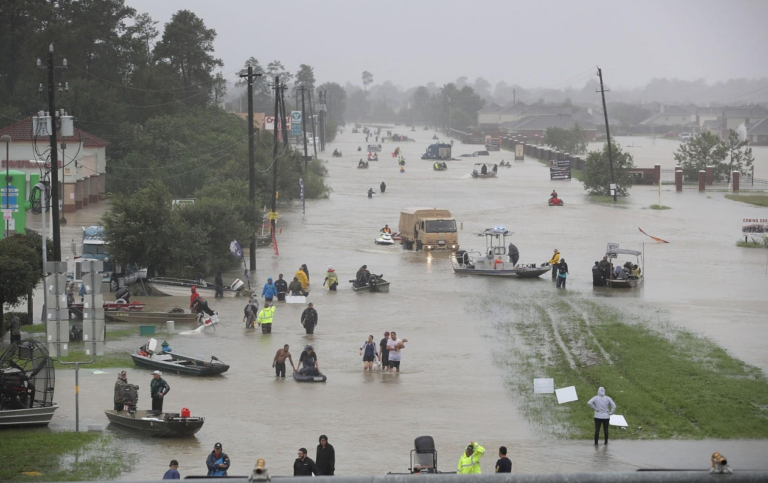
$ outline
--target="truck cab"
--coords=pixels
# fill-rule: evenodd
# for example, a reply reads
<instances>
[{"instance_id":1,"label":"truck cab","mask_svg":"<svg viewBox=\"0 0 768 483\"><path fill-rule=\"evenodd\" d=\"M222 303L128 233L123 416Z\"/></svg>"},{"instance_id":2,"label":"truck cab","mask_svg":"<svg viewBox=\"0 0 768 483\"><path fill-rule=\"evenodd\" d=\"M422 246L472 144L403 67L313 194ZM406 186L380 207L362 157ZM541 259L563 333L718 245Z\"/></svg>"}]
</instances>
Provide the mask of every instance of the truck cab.
<instances>
[{"instance_id":1,"label":"truck cab","mask_svg":"<svg viewBox=\"0 0 768 483\"><path fill-rule=\"evenodd\" d=\"M449 250L454 251L459 249L458 236L456 222L449 210L439 210L435 208L408 208L401 211L399 227L403 249L420 251L425 250L431 251L436 250Z\"/></svg>"}]
</instances>

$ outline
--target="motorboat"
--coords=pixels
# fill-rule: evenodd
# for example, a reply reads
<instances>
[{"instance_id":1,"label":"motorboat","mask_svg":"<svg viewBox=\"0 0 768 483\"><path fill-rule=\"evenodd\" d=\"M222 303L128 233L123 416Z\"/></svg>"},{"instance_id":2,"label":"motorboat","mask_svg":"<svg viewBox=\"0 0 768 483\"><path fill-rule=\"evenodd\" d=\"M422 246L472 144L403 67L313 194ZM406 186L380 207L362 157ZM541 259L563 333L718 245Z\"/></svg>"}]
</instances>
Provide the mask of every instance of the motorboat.
<instances>
[{"instance_id":1,"label":"motorboat","mask_svg":"<svg viewBox=\"0 0 768 483\"><path fill-rule=\"evenodd\" d=\"M380 145L377 145L369 144L367 148L368 152L380 152L381 150L381 149Z\"/></svg>"},{"instance_id":2,"label":"motorboat","mask_svg":"<svg viewBox=\"0 0 768 483\"><path fill-rule=\"evenodd\" d=\"M152 290L154 294L169 296L189 296L191 287L195 286L198 293L206 299L211 299L215 298L215 285L207 282L201 277L196 280L169 278L163 277L155 277L147 280L148 285ZM223 292L223 297L236 297L244 294L244 284L240 279L236 279L230 286L225 286Z\"/></svg>"},{"instance_id":3,"label":"motorboat","mask_svg":"<svg viewBox=\"0 0 768 483\"><path fill-rule=\"evenodd\" d=\"M106 313L115 312L120 312L135 313L143 311L145 304L136 301L128 303L123 299L119 299L113 302L104 302L102 307ZM74 303L68 306L70 317L70 319L77 320L83 320L83 309L85 308L85 304L81 303Z\"/></svg>"},{"instance_id":4,"label":"motorboat","mask_svg":"<svg viewBox=\"0 0 768 483\"><path fill-rule=\"evenodd\" d=\"M207 360L179 354L173 353L165 343L158 348L158 342L155 338L150 338L145 345L141 347L137 353L130 355L137 366L155 370L174 372L181 374L200 376L208 376L219 375L227 372L230 366L214 356Z\"/></svg>"},{"instance_id":5,"label":"motorboat","mask_svg":"<svg viewBox=\"0 0 768 483\"><path fill-rule=\"evenodd\" d=\"M641 287L644 282L644 257L643 252L635 250L625 249L619 248L619 245L615 243L609 243L607 246L606 255L611 262L611 271L609 276L606 280L606 286L610 288L615 288L628 289ZM635 257L635 263L628 261L624 263L626 278L621 277L616 277L614 270L615 265L613 260L618 260L620 255L624 255L628 257ZM635 276L628 274L628 265L637 265L640 270L640 276Z\"/></svg>"},{"instance_id":6,"label":"motorboat","mask_svg":"<svg viewBox=\"0 0 768 483\"><path fill-rule=\"evenodd\" d=\"M433 164L433 170L436 171L443 171L447 170L447 164L443 163L437 163Z\"/></svg>"},{"instance_id":7,"label":"motorboat","mask_svg":"<svg viewBox=\"0 0 768 483\"><path fill-rule=\"evenodd\" d=\"M324 374L320 373L316 375L302 374L298 371L293 371L293 379L299 382L326 382L327 378Z\"/></svg>"},{"instance_id":8,"label":"motorboat","mask_svg":"<svg viewBox=\"0 0 768 483\"><path fill-rule=\"evenodd\" d=\"M504 260L507 254L506 237L513 234L502 227L489 228L478 234L478 236L484 236L486 241L486 248L484 253L473 251L458 250L455 255L451 257L451 262L454 272L458 274L476 275L502 277L537 278L551 270L550 266L546 264L538 266L534 264L518 264L514 265L510 262Z\"/></svg>"},{"instance_id":9,"label":"motorboat","mask_svg":"<svg viewBox=\"0 0 768 483\"><path fill-rule=\"evenodd\" d=\"M394 245L395 243L391 234L389 233L382 232L379 237L375 239L375 243L379 245Z\"/></svg>"},{"instance_id":10,"label":"motorboat","mask_svg":"<svg viewBox=\"0 0 768 483\"><path fill-rule=\"evenodd\" d=\"M204 417L183 417L177 413L161 413L144 410L126 411L106 410L105 414L111 423L132 429L148 433L153 436L164 437L171 437L188 436L193 435L201 429L204 423Z\"/></svg>"},{"instance_id":11,"label":"motorboat","mask_svg":"<svg viewBox=\"0 0 768 483\"><path fill-rule=\"evenodd\" d=\"M369 155L367 159L369 161L377 161L379 160L378 155L369 156L371 155Z\"/></svg>"},{"instance_id":12,"label":"motorboat","mask_svg":"<svg viewBox=\"0 0 768 483\"><path fill-rule=\"evenodd\" d=\"M357 167L359 169L368 169L369 167L368 163L367 162L363 164L358 164Z\"/></svg>"},{"instance_id":13,"label":"motorboat","mask_svg":"<svg viewBox=\"0 0 768 483\"><path fill-rule=\"evenodd\" d=\"M146 325L160 325L172 320L177 324L192 325L196 326L199 325L198 318L198 314L192 313L184 313L182 309L175 309L174 311L166 312L121 311L114 312L110 311L105 313L105 319L109 322L128 323Z\"/></svg>"},{"instance_id":14,"label":"motorboat","mask_svg":"<svg viewBox=\"0 0 768 483\"><path fill-rule=\"evenodd\" d=\"M390 288L390 282L384 279L382 275L371 275L369 282L365 284L358 284L357 280L350 280L354 292L371 292L388 293Z\"/></svg>"},{"instance_id":15,"label":"motorboat","mask_svg":"<svg viewBox=\"0 0 768 483\"><path fill-rule=\"evenodd\" d=\"M490 164L484 163L476 163L471 174L473 178L495 178L497 175L498 166Z\"/></svg>"},{"instance_id":16,"label":"motorboat","mask_svg":"<svg viewBox=\"0 0 768 483\"><path fill-rule=\"evenodd\" d=\"M53 363L44 344L34 340L21 340L11 344L0 358L0 427L48 426L58 406L53 400L55 384L55 372Z\"/></svg>"}]
</instances>

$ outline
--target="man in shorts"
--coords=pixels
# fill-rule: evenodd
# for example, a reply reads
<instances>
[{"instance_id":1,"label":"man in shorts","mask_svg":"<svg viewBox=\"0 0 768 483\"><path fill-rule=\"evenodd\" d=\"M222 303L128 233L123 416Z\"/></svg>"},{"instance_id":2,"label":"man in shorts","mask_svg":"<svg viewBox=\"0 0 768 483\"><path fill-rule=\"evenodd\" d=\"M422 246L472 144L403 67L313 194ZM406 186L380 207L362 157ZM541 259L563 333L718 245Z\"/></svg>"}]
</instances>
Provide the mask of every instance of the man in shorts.
<instances>
[{"instance_id":1,"label":"man in shorts","mask_svg":"<svg viewBox=\"0 0 768 483\"><path fill-rule=\"evenodd\" d=\"M389 364L390 372L400 372L401 350L404 346L404 342L408 340L402 340L397 338L396 332L392 331L390 334L390 338L387 342L387 348L389 352L388 359L389 357Z\"/></svg>"},{"instance_id":2,"label":"man in shorts","mask_svg":"<svg viewBox=\"0 0 768 483\"><path fill-rule=\"evenodd\" d=\"M387 344L389 340L390 334L387 330L386 332L385 330L384 337L380 342L380 360L381 366L383 371L389 371L389 351L387 348Z\"/></svg>"}]
</instances>

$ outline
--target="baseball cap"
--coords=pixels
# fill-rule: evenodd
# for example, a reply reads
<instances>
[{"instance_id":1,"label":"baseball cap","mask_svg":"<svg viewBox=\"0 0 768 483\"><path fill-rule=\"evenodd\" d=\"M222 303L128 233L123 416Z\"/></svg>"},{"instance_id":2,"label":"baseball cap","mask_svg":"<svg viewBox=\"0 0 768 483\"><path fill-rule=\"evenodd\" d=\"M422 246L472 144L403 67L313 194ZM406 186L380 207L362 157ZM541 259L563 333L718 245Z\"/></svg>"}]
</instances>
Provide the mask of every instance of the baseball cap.
<instances>
[{"instance_id":1,"label":"baseball cap","mask_svg":"<svg viewBox=\"0 0 768 483\"><path fill-rule=\"evenodd\" d=\"M169 466L179 466L179 464L177 460L173 459L170 463Z\"/></svg>"},{"instance_id":2,"label":"baseball cap","mask_svg":"<svg viewBox=\"0 0 768 483\"><path fill-rule=\"evenodd\" d=\"M158 370L157 370L153 372L153 375L162 375L162 372Z\"/></svg>"},{"instance_id":3,"label":"baseball cap","mask_svg":"<svg viewBox=\"0 0 768 483\"><path fill-rule=\"evenodd\" d=\"M475 449L473 445L471 444L469 444L466 449L468 451L473 451L473 453Z\"/></svg>"},{"instance_id":4,"label":"baseball cap","mask_svg":"<svg viewBox=\"0 0 768 483\"><path fill-rule=\"evenodd\" d=\"M216 444L215 442L214 449L222 449L222 444L218 442Z\"/></svg>"}]
</instances>

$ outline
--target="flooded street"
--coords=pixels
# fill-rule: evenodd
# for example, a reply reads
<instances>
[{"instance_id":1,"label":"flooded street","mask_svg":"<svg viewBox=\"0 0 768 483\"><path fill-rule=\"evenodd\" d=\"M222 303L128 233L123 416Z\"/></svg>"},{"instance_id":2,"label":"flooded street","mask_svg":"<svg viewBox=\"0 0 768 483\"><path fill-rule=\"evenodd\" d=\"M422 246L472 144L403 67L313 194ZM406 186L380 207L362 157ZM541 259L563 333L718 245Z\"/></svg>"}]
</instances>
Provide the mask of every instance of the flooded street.
<instances>
[{"instance_id":1,"label":"flooded street","mask_svg":"<svg viewBox=\"0 0 768 483\"><path fill-rule=\"evenodd\" d=\"M662 203L673 209L657 212L647 207L659 201L655 187L635 187L628 198L616 206L590 201L578 181L550 181L547 167L532 159L500 170L497 179L472 179L472 164L514 159L511 152L501 151L482 158L457 158L483 147L456 144L447 171L433 172L431 162L419 159L435 132L392 127L393 132L417 137L417 142L384 144L380 159L365 170L356 168L358 159L365 156L365 134L350 134L350 125L327 150L331 198L307 201L305 215L298 204L280 207L279 257L269 248L259 249L254 289L281 273L290 281L302 262L309 266L313 301L320 317L314 336L305 335L299 320L303 306L278 304L271 337L243 329L243 299L208 300L223 320L216 331L193 336L175 335L167 339L178 353L218 357L233 366L223 377L204 379L164 375L171 388L164 409L176 412L184 406L207 421L194 439L154 440L111 426L107 429L127 452L138 455L140 463L124 479L158 478L172 457L180 461L182 476L206 474L204 460L218 441L233 462L229 475L247 475L258 457L265 458L272 475L289 475L297 448L307 447L312 458L319 434L327 434L336 451L338 475L378 474L406 470L415 436L434 436L442 470L452 470L468 441L477 440L487 448L482 471L492 473L498 446L507 445L516 472L633 470L640 467L706 468L712 451L725 453L734 468L768 468L768 441L616 441L597 450L590 442L545 439L521 416L504 385L505 372L491 361L497 337L493 321L477 316L486 297L525 300L558 296L548 274L537 280L475 278L453 275L447 253L416 253L372 243L385 223L395 230L403 207L449 208L460 227L459 241L463 249L482 250L484 240L473 235L490 226L506 226L520 252L520 263L544 263L558 247L571 270L567 289L628 311L667 321L712 339L731 354L768 372L768 251L736 248L743 217L766 217L767 209L726 200L723 193L674 192L674 186L663 186ZM645 252L646 286L637 292L619 293L592 287L591 267L604 253L608 241ZM84 367L80 374L80 425L108 425L102 410L111 408L116 368L99 375ZM399 375L364 374L358 349L370 334L378 343L386 329L408 339ZM271 363L277 349L289 343L295 361L307 343L314 344L326 384L305 384L275 379ZM673 141L647 138L619 138L621 144L638 143L642 148L630 148L638 167L673 168ZM74 372L59 370L56 399L61 406L50 427L74 428ZM348 282L363 263L392 282L390 294L353 293ZM69 239L80 240L80 227L97 223L102 204L68 216L68 225L62 228L63 252L70 254ZM129 382L141 385L139 407L149 407L150 371L129 367ZM138 298L154 310L188 306L188 297ZM768 148L755 148L756 177L768 177ZM329 264L339 273L339 292L327 292L321 285ZM144 340L138 337L109 343L109 349L133 350ZM403 174L389 153L399 145L407 161ZM548 195L555 187L566 206L547 207ZM671 243L658 244L638 231L638 227ZM345 153L341 159L329 156L334 147ZM226 275L225 283L243 274L236 270ZM377 189L382 180L388 185L384 195ZM376 192L372 200L365 197L369 187ZM592 395L580 395L579 405Z\"/></svg>"}]
</instances>

